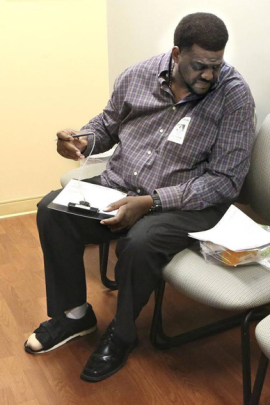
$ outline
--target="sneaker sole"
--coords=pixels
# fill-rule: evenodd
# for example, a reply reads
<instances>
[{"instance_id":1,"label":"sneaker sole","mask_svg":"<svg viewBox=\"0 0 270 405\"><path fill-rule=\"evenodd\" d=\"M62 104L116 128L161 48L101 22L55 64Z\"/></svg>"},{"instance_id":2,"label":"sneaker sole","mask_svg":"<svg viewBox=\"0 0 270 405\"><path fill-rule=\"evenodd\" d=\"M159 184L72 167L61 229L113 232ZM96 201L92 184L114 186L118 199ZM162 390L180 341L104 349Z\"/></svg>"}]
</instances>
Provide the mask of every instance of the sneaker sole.
<instances>
[{"instance_id":1,"label":"sneaker sole","mask_svg":"<svg viewBox=\"0 0 270 405\"><path fill-rule=\"evenodd\" d=\"M95 331L97 328L96 324L95 326L89 329L75 334L71 336L54 346L46 350L35 351L31 349L31 348L27 346L27 341L26 341L24 346L27 353L34 354L40 354L47 353L58 348L66 343L71 340L77 337L81 337L91 333Z\"/></svg>"}]
</instances>

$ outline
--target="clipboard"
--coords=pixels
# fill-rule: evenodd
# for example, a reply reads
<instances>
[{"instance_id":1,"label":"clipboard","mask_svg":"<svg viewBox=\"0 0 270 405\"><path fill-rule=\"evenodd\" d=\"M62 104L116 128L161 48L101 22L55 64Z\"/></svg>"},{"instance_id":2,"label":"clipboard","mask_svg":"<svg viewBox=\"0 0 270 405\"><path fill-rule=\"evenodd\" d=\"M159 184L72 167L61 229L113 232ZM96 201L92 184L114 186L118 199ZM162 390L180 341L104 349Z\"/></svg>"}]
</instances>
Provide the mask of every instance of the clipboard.
<instances>
[{"instance_id":1,"label":"clipboard","mask_svg":"<svg viewBox=\"0 0 270 405\"><path fill-rule=\"evenodd\" d=\"M98 185L80 181L78 180L72 179L58 195L48 206L48 208L69 214L100 220L116 216L117 210L109 213L103 211L108 205L127 196L126 194L120 191Z\"/></svg>"},{"instance_id":2,"label":"clipboard","mask_svg":"<svg viewBox=\"0 0 270 405\"><path fill-rule=\"evenodd\" d=\"M113 217L114 215L107 214L98 212L91 212L73 211L68 208L68 207L51 202L48 206L48 208L63 212L65 213L83 217L100 220Z\"/></svg>"}]
</instances>

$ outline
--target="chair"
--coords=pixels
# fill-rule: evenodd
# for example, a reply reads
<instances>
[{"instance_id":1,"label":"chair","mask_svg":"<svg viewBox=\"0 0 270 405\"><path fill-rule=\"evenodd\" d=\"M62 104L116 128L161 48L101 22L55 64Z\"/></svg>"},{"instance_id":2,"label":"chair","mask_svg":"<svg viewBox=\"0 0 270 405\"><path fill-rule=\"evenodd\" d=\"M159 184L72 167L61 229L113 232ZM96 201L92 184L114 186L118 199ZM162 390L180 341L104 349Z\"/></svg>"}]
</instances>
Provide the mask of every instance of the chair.
<instances>
[{"instance_id":1,"label":"chair","mask_svg":"<svg viewBox=\"0 0 270 405\"><path fill-rule=\"evenodd\" d=\"M267 369L270 356L270 316L265 317L257 326L255 332L256 338L259 345L262 351L257 372L251 398L250 405L258 405L260 398L262 390Z\"/></svg>"},{"instance_id":2,"label":"chair","mask_svg":"<svg viewBox=\"0 0 270 405\"><path fill-rule=\"evenodd\" d=\"M107 152L98 155L94 155L90 157L86 165L83 169L82 174L80 171L80 167L72 170L66 173L61 177L60 182L63 188L72 179L77 179L81 175L83 179L90 178L101 174L103 170L105 170L108 159L113 154L114 148L113 148ZM111 280L107 277L107 268L109 252L109 247L110 243L108 242L99 245L99 262L100 268L101 280L104 286L112 290L116 290L117 288L115 281ZM115 238L117 239L117 235Z\"/></svg>"},{"instance_id":3,"label":"chair","mask_svg":"<svg viewBox=\"0 0 270 405\"><path fill-rule=\"evenodd\" d=\"M113 153L115 148L113 148L108 151L97 155L91 155L81 174L82 178L83 179L90 178L99 175L105 170L107 162L109 158ZM68 182L72 179L78 179L78 178L80 174L80 167L77 168L72 170L62 175L60 179L60 184L61 182L62 187L65 187Z\"/></svg>"},{"instance_id":4,"label":"chair","mask_svg":"<svg viewBox=\"0 0 270 405\"><path fill-rule=\"evenodd\" d=\"M253 320L261 320L268 312L264 305L270 303L270 272L259 265L255 264L243 267L237 267L232 270L227 267L206 263L196 247L194 246L175 255L169 264L163 269L163 278L160 282L156 294L156 301L150 336L151 341L154 346L160 348L168 348L184 344L236 326L241 324L242 346L243 399L244 405L249 405L251 394L251 377L250 354L249 323ZM212 307L232 311L244 311L224 320L172 337L165 334L162 324L162 303L166 283L194 300ZM268 222L270 221L270 164L270 115L268 115L263 123L256 140L252 156L251 167L244 188L248 193L249 203L254 212L261 216Z\"/></svg>"}]
</instances>

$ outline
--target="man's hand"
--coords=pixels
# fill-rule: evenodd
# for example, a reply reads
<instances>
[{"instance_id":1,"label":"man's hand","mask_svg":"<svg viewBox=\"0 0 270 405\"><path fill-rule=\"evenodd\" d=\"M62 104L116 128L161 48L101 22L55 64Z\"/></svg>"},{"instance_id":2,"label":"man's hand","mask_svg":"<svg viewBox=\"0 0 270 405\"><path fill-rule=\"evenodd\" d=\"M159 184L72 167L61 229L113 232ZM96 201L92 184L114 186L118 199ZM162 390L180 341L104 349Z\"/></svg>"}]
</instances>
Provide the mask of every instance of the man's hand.
<instances>
[{"instance_id":1,"label":"man's hand","mask_svg":"<svg viewBox=\"0 0 270 405\"><path fill-rule=\"evenodd\" d=\"M149 195L148 196L132 197L127 197L117 201L109 206L103 211L109 212L118 209L117 215L112 218L102 220L100 224L106 225L110 228L112 232L116 232L120 231L124 229L129 229L142 217L149 212L149 208L153 205L153 198Z\"/></svg>"},{"instance_id":2,"label":"man's hand","mask_svg":"<svg viewBox=\"0 0 270 405\"><path fill-rule=\"evenodd\" d=\"M74 138L71 136L79 132L72 129L66 129L62 131L59 131L57 134L58 139L57 146L57 152L62 156L68 159L78 160L83 159L84 159L84 155L82 155L82 152L86 149L87 143L87 136L78 138Z\"/></svg>"}]
</instances>

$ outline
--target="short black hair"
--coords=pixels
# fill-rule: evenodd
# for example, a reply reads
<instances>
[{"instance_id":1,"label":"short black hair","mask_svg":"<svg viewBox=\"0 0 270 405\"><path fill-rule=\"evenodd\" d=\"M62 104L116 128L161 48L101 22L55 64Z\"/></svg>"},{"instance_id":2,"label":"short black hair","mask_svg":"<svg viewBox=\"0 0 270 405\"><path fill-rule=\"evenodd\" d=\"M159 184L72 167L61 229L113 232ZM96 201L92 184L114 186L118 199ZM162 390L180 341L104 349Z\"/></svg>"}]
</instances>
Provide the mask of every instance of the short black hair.
<instances>
[{"instance_id":1,"label":"short black hair","mask_svg":"<svg viewBox=\"0 0 270 405\"><path fill-rule=\"evenodd\" d=\"M219 51L224 49L229 37L227 29L223 21L214 14L198 12L199 13L190 14L184 17L179 23L174 32L174 45L179 47L180 51L184 49L190 48L195 44L208 51Z\"/></svg>"}]
</instances>

